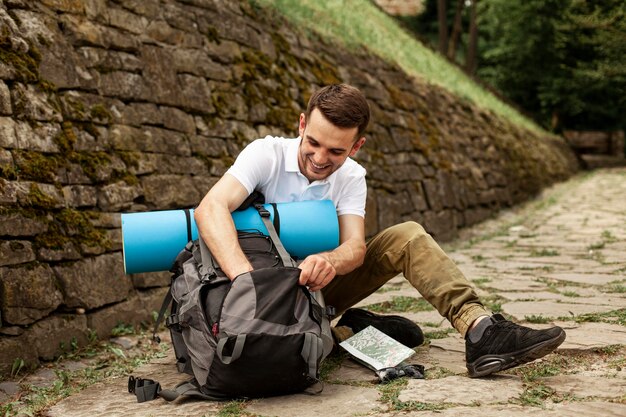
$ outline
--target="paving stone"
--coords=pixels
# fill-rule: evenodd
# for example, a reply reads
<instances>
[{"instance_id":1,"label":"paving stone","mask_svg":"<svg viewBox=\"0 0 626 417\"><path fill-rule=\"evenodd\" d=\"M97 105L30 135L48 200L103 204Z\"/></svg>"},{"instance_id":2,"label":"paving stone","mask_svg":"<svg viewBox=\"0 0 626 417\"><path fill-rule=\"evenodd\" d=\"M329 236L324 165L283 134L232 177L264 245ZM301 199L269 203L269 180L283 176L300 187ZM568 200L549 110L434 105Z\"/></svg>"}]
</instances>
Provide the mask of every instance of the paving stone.
<instances>
[{"instance_id":1,"label":"paving stone","mask_svg":"<svg viewBox=\"0 0 626 417\"><path fill-rule=\"evenodd\" d=\"M555 324L563 328L566 332L566 339L559 348L561 350L575 349L576 350L584 350L603 347L616 344L621 344L626 345L626 327L617 324L601 323L583 323L579 324L568 322L555 322ZM539 325L532 325L537 328L544 327Z\"/></svg>"},{"instance_id":2,"label":"paving stone","mask_svg":"<svg viewBox=\"0 0 626 417\"><path fill-rule=\"evenodd\" d=\"M20 391L20 386L18 382L12 381L3 381L5 382L0 382L0 390L5 393L9 396L11 396L15 394Z\"/></svg>"},{"instance_id":3,"label":"paving stone","mask_svg":"<svg viewBox=\"0 0 626 417\"><path fill-rule=\"evenodd\" d=\"M599 296L573 297L567 297L560 293L546 292L541 291L537 292L532 292L498 292L499 295L511 301L528 300L538 301L543 300L553 300L570 301L576 304L586 304L611 306L617 309L626 306L626 297L622 296L619 294L607 294Z\"/></svg>"},{"instance_id":4,"label":"paving stone","mask_svg":"<svg viewBox=\"0 0 626 417\"><path fill-rule=\"evenodd\" d=\"M538 290L546 289L547 285L529 276L520 275L512 277L510 276L495 277L489 278L492 280L483 285L497 290L512 291L519 291Z\"/></svg>"},{"instance_id":5,"label":"paving stone","mask_svg":"<svg viewBox=\"0 0 626 417\"><path fill-rule=\"evenodd\" d=\"M608 283L612 282L618 279L615 275L605 274L584 274L573 272L572 273L566 272L560 272L556 273L551 273L543 274L546 278L555 279L555 280L564 281L574 282L578 283L596 285L604 285Z\"/></svg>"},{"instance_id":6,"label":"paving stone","mask_svg":"<svg viewBox=\"0 0 626 417\"><path fill-rule=\"evenodd\" d=\"M503 304L502 309L505 313L510 314L518 320L524 320L525 316L541 316L550 318L569 317L592 313L601 313L610 311L615 309L615 307L603 305L578 304L552 301L534 301L530 302L512 302Z\"/></svg>"},{"instance_id":7,"label":"paving stone","mask_svg":"<svg viewBox=\"0 0 626 417\"><path fill-rule=\"evenodd\" d=\"M498 375L486 378L476 379L460 376L453 376L439 379L427 380L409 380L406 388L402 390L398 398L401 402L416 401L428 403L460 404L460 405L504 403L519 396L523 391L523 385L519 377L508 375Z\"/></svg>"},{"instance_id":8,"label":"paving stone","mask_svg":"<svg viewBox=\"0 0 626 417\"><path fill-rule=\"evenodd\" d=\"M33 387L42 388L50 386L58 379L53 369L45 368L41 368L33 374L24 379L23 383L33 386Z\"/></svg>"},{"instance_id":9,"label":"paving stone","mask_svg":"<svg viewBox=\"0 0 626 417\"><path fill-rule=\"evenodd\" d=\"M465 353L465 341L460 334L453 334L450 336L445 338L432 340L430 344L431 348L436 347L448 351Z\"/></svg>"},{"instance_id":10,"label":"paving stone","mask_svg":"<svg viewBox=\"0 0 626 417\"><path fill-rule=\"evenodd\" d=\"M585 397L608 398L619 399L626 394L626 379L618 378L607 378L586 376L574 375L560 375L552 377L542 378L539 380L546 385L554 389L558 394L565 395L571 395L577 397Z\"/></svg>"},{"instance_id":11,"label":"paving stone","mask_svg":"<svg viewBox=\"0 0 626 417\"><path fill-rule=\"evenodd\" d=\"M330 373L329 378L331 381L348 382L377 382L378 378L372 370L348 357L343 360L340 367Z\"/></svg>"},{"instance_id":12,"label":"paving stone","mask_svg":"<svg viewBox=\"0 0 626 417\"><path fill-rule=\"evenodd\" d=\"M426 349L417 349L416 355L410 358L409 362L425 365L426 375L428 378L429 371L438 368L444 368L458 375L461 374L466 374L467 370L465 360L465 354L457 349L453 350L448 350L432 344Z\"/></svg>"},{"instance_id":13,"label":"paving stone","mask_svg":"<svg viewBox=\"0 0 626 417\"><path fill-rule=\"evenodd\" d=\"M259 415L281 417L306 417L349 416L369 414L382 405L376 401L379 397L379 391L375 388L368 388L329 384L325 384L324 390L320 395L298 394L290 396L270 398L251 402L246 408L247 412Z\"/></svg>"}]
</instances>

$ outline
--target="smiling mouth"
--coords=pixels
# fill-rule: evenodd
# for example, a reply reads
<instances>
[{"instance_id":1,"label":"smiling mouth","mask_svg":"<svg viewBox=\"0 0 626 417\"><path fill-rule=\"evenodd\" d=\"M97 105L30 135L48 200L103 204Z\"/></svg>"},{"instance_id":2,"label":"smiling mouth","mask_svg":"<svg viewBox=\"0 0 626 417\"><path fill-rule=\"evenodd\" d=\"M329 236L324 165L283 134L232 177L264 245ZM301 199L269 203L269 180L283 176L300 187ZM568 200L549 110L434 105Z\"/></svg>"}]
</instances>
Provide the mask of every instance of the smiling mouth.
<instances>
[{"instance_id":1,"label":"smiling mouth","mask_svg":"<svg viewBox=\"0 0 626 417\"><path fill-rule=\"evenodd\" d=\"M313 162L311 158L309 158L309 161L314 170L319 171L321 171L331 166L330 164L320 165L317 164Z\"/></svg>"}]
</instances>

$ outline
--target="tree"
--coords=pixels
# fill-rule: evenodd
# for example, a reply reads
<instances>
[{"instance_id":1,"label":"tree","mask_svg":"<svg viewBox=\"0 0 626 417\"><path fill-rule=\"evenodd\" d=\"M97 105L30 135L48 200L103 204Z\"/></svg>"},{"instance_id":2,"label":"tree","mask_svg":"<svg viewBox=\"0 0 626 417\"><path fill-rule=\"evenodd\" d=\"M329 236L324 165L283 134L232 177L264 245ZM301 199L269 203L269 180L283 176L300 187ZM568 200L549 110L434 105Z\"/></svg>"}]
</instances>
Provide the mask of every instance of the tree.
<instances>
[{"instance_id":1,"label":"tree","mask_svg":"<svg viewBox=\"0 0 626 417\"><path fill-rule=\"evenodd\" d=\"M466 72L470 74L474 74L476 70L477 64L477 51L478 33L477 10L477 6L478 0L471 0L470 10L469 38L465 66Z\"/></svg>"},{"instance_id":2,"label":"tree","mask_svg":"<svg viewBox=\"0 0 626 417\"><path fill-rule=\"evenodd\" d=\"M482 52L482 62L478 75L535 116L537 120L545 126L558 130L563 127L582 129L610 129L625 125L626 71L626 3L620 0L587 1L583 0L552 0L534 1L512 0L484 0L481 4L482 34L485 46Z\"/></svg>"}]
</instances>

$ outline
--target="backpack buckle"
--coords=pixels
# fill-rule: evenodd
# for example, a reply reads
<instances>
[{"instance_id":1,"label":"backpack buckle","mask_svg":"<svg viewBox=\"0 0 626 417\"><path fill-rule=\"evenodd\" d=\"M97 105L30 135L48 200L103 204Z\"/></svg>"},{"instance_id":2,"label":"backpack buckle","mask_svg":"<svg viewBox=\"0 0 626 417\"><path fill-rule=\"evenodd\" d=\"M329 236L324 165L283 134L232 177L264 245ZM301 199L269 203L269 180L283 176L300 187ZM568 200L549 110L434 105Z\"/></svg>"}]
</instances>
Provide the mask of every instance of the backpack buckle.
<instances>
[{"instance_id":1,"label":"backpack buckle","mask_svg":"<svg viewBox=\"0 0 626 417\"><path fill-rule=\"evenodd\" d=\"M262 217L270 217L270 212L261 204L255 204L255 207L261 216Z\"/></svg>"},{"instance_id":2,"label":"backpack buckle","mask_svg":"<svg viewBox=\"0 0 626 417\"><path fill-rule=\"evenodd\" d=\"M143 402L153 400L158 396L158 394L161 390L160 383L150 379L143 379L139 377L135 377L131 375L128 380L128 392L136 395L137 402Z\"/></svg>"},{"instance_id":3,"label":"backpack buckle","mask_svg":"<svg viewBox=\"0 0 626 417\"><path fill-rule=\"evenodd\" d=\"M165 319L165 324L167 328L172 328L173 326L175 330L180 330L181 327L179 318L178 314L172 314Z\"/></svg>"}]
</instances>

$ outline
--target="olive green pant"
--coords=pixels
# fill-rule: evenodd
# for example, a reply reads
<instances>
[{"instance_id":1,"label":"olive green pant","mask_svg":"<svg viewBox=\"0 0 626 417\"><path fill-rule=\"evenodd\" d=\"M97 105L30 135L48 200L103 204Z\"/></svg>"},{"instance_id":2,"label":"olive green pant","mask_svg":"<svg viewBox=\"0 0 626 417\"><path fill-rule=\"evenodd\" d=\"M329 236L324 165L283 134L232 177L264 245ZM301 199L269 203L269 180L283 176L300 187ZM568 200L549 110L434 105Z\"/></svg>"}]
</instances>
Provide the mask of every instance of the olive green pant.
<instances>
[{"instance_id":1,"label":"olive green pant","mask_svg":"<svg viewBox=\"0 0 626 417\"><path fill-rule=\"evenodd\" d=\"M480 302L470 283L454 263L444 252L429 234L416 222L406 222L386 229L376 235L367 242L367 249L363 265L348 274L337 276L322 290L326 304L335 307L337 314L341 314L346 310L371 294L392 278L402 273L424 298L464 336L475 319L482 315L491 315Z\"/></svg>"}]
</instances>

